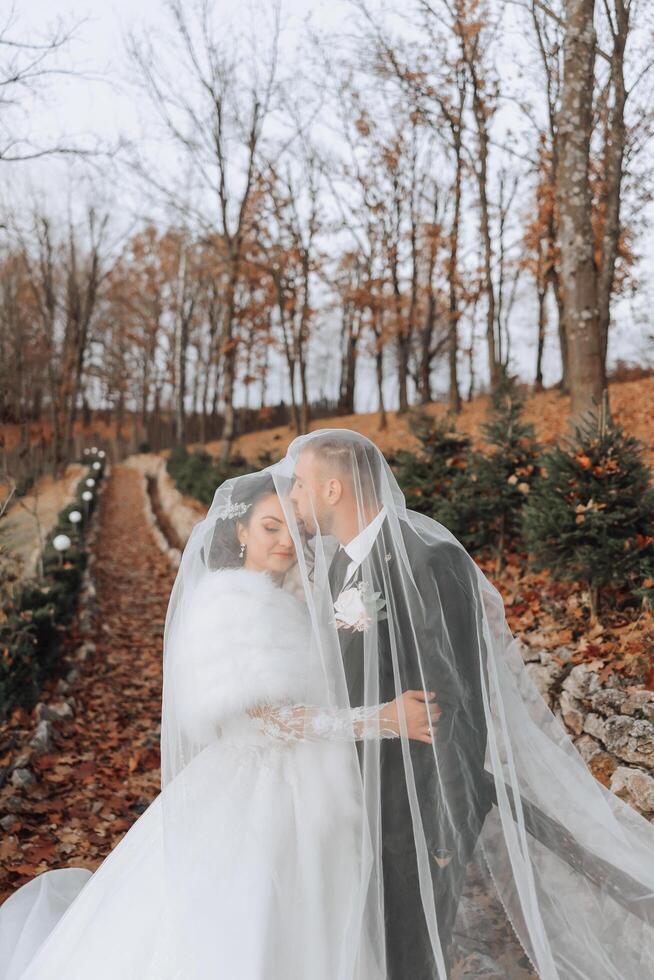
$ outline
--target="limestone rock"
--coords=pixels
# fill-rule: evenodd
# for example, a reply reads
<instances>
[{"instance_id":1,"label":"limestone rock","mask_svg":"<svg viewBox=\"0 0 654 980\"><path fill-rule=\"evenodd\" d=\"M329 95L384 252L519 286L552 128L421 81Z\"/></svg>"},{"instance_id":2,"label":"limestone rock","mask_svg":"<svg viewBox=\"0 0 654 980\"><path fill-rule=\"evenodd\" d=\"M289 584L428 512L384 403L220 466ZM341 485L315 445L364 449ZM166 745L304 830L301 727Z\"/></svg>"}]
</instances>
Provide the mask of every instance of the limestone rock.
<instances>
[{"instance_id":1,"label":"limestone rock","mask_svg":"<svg viewBox=\"0 0 654 980\"><path fill-rule=\"evenodd\" d=\"M22 768L27 766L32 756L32 753L30 749L24 746L15 758L14 757L13 764L13 768Z\"/></svg>"},{"instance_id":2,"label":"limestone rock","mask_svg":"<svg viewBox=\"0 0 654 980\"><path fill-rule=\"evenodd\" d=\"M644 719L634 719L628 716L616 715L606 719L604 725L605 734L603 740L608 750L624 761L654 769L654 723Z\"/></svg>"},{"instance_id":3,"label":"limestone rock","mask_svg":"<svg viewBox=\"0 0 654 980\"><path fill-rule=\"evenodd\" d=\"M18 825L18 821L17 817L13 814L6 814L0 821L0 825L6 833L11 833L14 828Z\"/></svg>"},{"instance_id":4,"label":"limestone rock","mask_svg":"<svg viewBox=\"0 0 654 980\"><path fill-rule=\"evenodd\" d=\"M522 657L522 658L525 663L534 662L540 662L541 658L541 652L536 648L530 646L522 641L519 637L515 637L517 648Z\"/></svg>"},{"instance_id":5,"label":"limestone rock","mask_svg":"<svg viewBox=\"0 0 654 980\"><path fill-rule=\"evenodd\" d=\"M600 682L596 672L592 671L587 664L579 664L574 666L563 682L562 687L566 690L574 697L582 700L587 698L596 691L600 689Z\"/></svg>"},{"instance_id":6,"label":"limestone rock","mask_svg":"<svg viewBox=\"0 0 654 980\"><path fill-rule=\"evenodd\" d=\"M84 662L95 653L96 647L94 643L90 641L86 641L80 645L75 654L75 657L78 662Z\"/></svg>"},{"instance_id":7,"label":"limestone rock","mask_svg":"<svg viewBox=\"0 0 654 980\"><path fill-rule=\"evenodd\" d=\"M574 744L584 760L588 764L592 758L602 751L602 748L595 738L587 734L583 734L574 740Z\"/></svg>"},{"instance_id":8,"label":"limestone rock","mask_svg":"<svg viewBox=\"0 0 654 980\"><path fill-rule=\"evenodd\" d=\"M593 710L605 716L612 715L622 710L624 702L627 700L627 694L622 690L615 688L603 688L594 692L590 697Z\"/></svg>"},{"instance_id":9,"label":"limestone rock","mask_svg":"<svg viewBox=\"0 0 654 980\"><path fill-rule=\"evenodd\" d=\"M654 777L645 770L640 768L618 767L612 775L610 787L614 793L626 802L645 814L654 813Z\"/></svg>"},{"instance_id":10,"label":"limestone rock","mask_svg":"<svg viewBox=\"0 0 654 980\"><path fill-rule=\"evenodd\" d=\"M36 716L39 721L59 721L72 718L74 714L72 706L69 701L62 701L57 703L47 704L41 702L37 705L36 712Z\"/></svg>"},{"instance_id":11,"label":"limestone rock","mask_svg":"<svg viewBox=\"0 0 654 980\"><path fill-rule=\"evenodd\" d=\"M29 744L35 751L38 754L46 753L52 749L52 730L50 721L43 718L38 723Z\"/></svg>"},{"instance_id":12,"label":"limestone rock","mask_svg":"<svg viewBox=\"0 0 654 980\"><path fill-rule=\"evenodd\" d=\"M12 773L10 781L12 785L18 788L24 788L36 782L36 777L28 768L15 768Z\"/></svg>"},{"instance_id":13,"label":"limestone rock","mask_svg":"<svg viewBox=\"0 0 654 980\"><path fill-rule=\"evenodd\" d=\"M554 664L546 665L539 663L530 662L525 665L525 670L542 695L547 701L549 698L549 690L560 671L559 666Z\"/></svg>"},{"instance_id":14,"label":"limestone rock","mask_svg":"<svg viewBox=\"0 0 654 980\"><path fill-rule=\"evenodd\" d=\"M569 661L572 653L567 647L563 646L550 650L542 650L540 653L540 662L545 665L554 665L560 672L563 668L563 665ZM559 659L563 664L558 663Z\"/></svg>"},{"instance_id":15,"label":"limestone rock","mask_svg":"<svg viewBox=\"0 0 654 980\"><path fill-rule=\"evenodd\" d=\"M620 709L623 714L632 715L640 711L648 720L654 720L654 692L647 690L635 690L627 695Z\"/></svg>"},{"instance_id":16,"label":"limestone rock","mask_svg":"<svg viewBox=\"0 0 654 980\"><path fill-rule=\"evenodd\" d=\"M572 696L568 690L562 690L560 698L560 704L561 714L566 725L571 731L578 735L582 733L584 725L585 715L581 702Z\"/></svg>"},{"instance_id":17,"label":"limestone rock","mask_svg":"<svg viewBox=\"0 0 654 980\"><path fill-rule=\"evenodd\" d=\"M620 765L619 761L615 756L608 752L602 750L592 756L588 764L590 771L602 784L608 788L610 784L610 780L613 774Z\"/></svg>"},{"instance_id":18,"label":"limestone rock","mask_svg":"<svg viewBox=\"0 0 654 980\"><path fill-rule=\"evenodd\" d=\"M590 712L586 717L583 726L583 731L593 736L603 742L605 742L605 730L607 721L597 714Z\"/></svg>"}]
</instances>

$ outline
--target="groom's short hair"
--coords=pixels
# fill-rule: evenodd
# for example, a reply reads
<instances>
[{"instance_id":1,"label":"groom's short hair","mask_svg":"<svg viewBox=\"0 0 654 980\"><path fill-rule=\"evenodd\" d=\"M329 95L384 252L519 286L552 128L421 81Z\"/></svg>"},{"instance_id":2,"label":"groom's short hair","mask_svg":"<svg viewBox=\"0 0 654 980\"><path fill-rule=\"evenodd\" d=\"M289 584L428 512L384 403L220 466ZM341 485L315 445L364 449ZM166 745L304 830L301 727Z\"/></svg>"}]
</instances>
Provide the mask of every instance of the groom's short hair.
<instances>
[{"instance_id":1,"label":"groom's short hair","mask_svg":"<svg viewBox=\"0 0 654 980\"><path fill-rule=\"evenodd\" d=\"M361 495L365 501L381 502L381 452L370 442L362 438L341 437L331 435L314 437L307 442L305 449L312 452L318 460L322 470L330 476L336 476L347 482L352 488L356 496Z\"/></svg>"}]
</instances>

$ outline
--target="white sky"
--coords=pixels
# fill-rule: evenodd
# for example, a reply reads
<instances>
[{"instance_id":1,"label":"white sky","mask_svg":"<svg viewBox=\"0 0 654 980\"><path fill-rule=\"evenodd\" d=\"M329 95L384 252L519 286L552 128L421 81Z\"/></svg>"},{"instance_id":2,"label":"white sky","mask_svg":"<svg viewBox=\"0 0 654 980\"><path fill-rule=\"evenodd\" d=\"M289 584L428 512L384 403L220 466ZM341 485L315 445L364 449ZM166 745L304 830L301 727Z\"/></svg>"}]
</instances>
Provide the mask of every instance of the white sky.
<instances>
[{"instance_id":1,"label":"white sky","mask_svg":"<svg viewBox=\"0 0 654 980\"><path fill-rule=\"evenodd\" d=\"M87 77L59 78L48 88L47 100L31 104L25 129L42 137L44 142L63 132L85 142L97 138L114 145L121 136L138 140L148 122L148 109L129 84L124 39L127 30L151 30L166 21L165 0L58 0L54 13L52 0L20 0L13 34L24 39L39 40L58 17L67 23L84 20L61 62ZM95 196L101 188L107 200L113 203L117 218L124 218L126 228L134 219L134 190L125 184L125 174L104 157L95 162L89 177L88 169L47 159L28 166L16 164L0 166L0 192L6 202L18 208L36 188L52 207L68 206L69 197L86 193L85 186L90 181ZM652 332L649 316L653 301L651 245L654 241L651 231L638 245L644 256L640 269L642 287L635 300L620 300L612 330L609 361L621 357L633 362L654 361L651 345L645 339L646 327ZM342 0L284 0L283 11L288 30L282 46L282 60L293 58L295 42L305 17L310 16L315 30L344 30L352 9ZM525 284L512 321L512 347L518 369L526 381L533 378L535 355L535 304L532 289ZM509 92L518 93L525 81L519 58L531 58L514 12L505 20L502 63L497 66ZM524 119L508 101L496 119L496 137L509 126L517 132L524 128ZM559 372L557 344L552 329L547 340L545 363L545 384L556 382ZM360 385L358 410L366 411L377 407L371 377ZM238 12L237 17L248 17L247 5L222 7L222 0L218 8ZM270 9L269 0L254 0L249 6L263 13ZM324 383L324 363L314 377L314 395L319 376ZM328 372L333 377L338 365L334 356ZM480 362L476 372L485 376L485 365ZM472 212L471 231L474 237L476 216ZM486 344L479 343L480 353L483 358ZM389 398L393 400L393 385L390 381ZM166 150L158 147L158 157Z\"/></svg>"}]
</instances>

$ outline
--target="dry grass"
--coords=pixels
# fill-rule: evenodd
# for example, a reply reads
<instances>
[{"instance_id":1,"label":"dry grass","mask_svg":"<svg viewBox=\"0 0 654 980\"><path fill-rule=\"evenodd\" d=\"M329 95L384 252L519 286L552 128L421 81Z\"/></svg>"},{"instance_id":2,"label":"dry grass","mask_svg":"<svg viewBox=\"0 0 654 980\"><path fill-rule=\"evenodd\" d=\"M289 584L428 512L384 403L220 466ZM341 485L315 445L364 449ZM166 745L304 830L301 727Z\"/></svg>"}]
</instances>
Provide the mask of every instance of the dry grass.
<instances>
[{"instance_id":1,"label":"dry grass","mask_svg":"<svg viewBox=\"0 0 654 980\"><path fill-rule=\"evenodd\" d=\"M609 400L614 420L643 443L645 460L654 469L654 376L631 381L611 383L609 387ZM396 412L389 412L387 430L381 430L379 413L359 414L319 420L310 426L311 431L323 428L351 428L372 439L383 452L410 445L414 442L408 428L407 420ZM547 445L567 434L570 405L569 397L560 395L557 389L549 389L542 392L527 395L525 405L525 419L534 423L538 439ZM236 441L235 448L248 459L255 460L259 452L266 450L284 454L295 434L288 425L272 429L245 434ZM484 395L464 404L456 428L471 434L475 448L483 448L484 442L479 427L486 417L490 396ZM447 406L442 403L434 403L425 408L429 415L438 416L445 415ZM205 449L214 455L219 452L219 441L206 443Z\"/></svg>"},{"instance_id":2,"label":"dry grass","mask_svg":"<svg viewBox=\"0 0 654 980\"><path fill-rule=\"evenodd\" d=\"M73 498L77 484L88 468L78 463L71 463L67 467L63 478L56 480L50 475L45 475L38 480L33 489L21 498L14 497L0 525L0 553L9 553L21 566L21 575L29 576L34 573L36 558L42 547L42 543L39 539L39 524L43 538L47 537L57 521L59 513Z\"/></svg>"}]
</instances>

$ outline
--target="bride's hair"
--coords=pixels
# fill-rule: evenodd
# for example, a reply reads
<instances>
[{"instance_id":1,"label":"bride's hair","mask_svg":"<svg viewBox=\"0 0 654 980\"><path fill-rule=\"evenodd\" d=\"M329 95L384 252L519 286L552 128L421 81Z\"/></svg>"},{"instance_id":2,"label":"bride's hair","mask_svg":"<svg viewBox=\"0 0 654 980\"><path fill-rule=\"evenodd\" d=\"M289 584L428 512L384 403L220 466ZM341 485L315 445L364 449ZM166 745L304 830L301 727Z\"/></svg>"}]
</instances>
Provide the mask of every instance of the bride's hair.
<instances>
[{"instance_id":1,"label":"bride's hair","mask_svg":"<svg viewBox=\"0 0 654 980\"><path fill-rule=\"evenodd\" d=\"M277 493L272 477L268 474L252 473L238 478L231 492L230 503L236 511L235 516L218 517L215 522L209 548L208 558L205 558L204 545L201 553L207 567L212 570L241 567L240 544L237 534L237 523L247 527L256 503L263 498ZM241 503L247 507L243 514L238 514L237 507Z\"/></svg>"}]
</instances>

